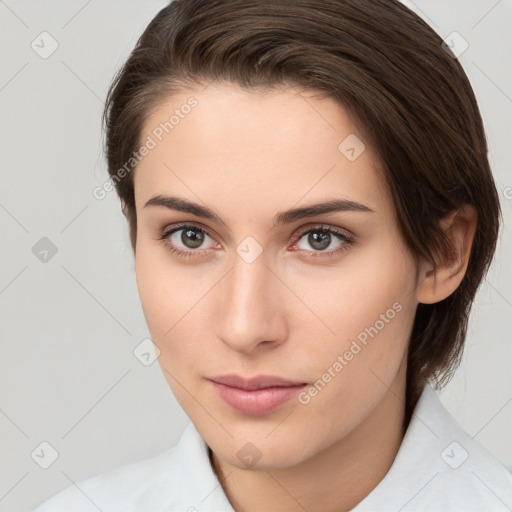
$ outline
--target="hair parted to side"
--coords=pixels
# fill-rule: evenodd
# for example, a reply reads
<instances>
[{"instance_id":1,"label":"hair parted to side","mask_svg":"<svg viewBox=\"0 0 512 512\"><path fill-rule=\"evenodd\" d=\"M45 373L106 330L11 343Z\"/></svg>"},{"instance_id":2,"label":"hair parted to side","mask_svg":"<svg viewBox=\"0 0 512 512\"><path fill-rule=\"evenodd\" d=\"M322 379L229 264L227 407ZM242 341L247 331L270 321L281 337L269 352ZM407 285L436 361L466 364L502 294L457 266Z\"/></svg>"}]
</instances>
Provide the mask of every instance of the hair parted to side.
<instances>
[{"instance_id":1,"label":"hair parted to side","mask_svg":"<svg viewBox=\"0 0 512 512\"><path fill-rule=\"evenodd\" d=\"M408 420L426 379L436 388L446 385L461 360L469 313L477 290L487 271L496 247L501 213L496 189L487 157L487 144L482 120L472 88L460 62L442 46L442 39L422 19L396 0L174 0L152 20L111 85L104 110L105 148L110 176L114 177L140 146L141 129L151 110L174 93L188 86L204 86L212 82L229 82L250 90L261 90L281 86L298 86L338 101L347 111L365 139L377 154L394 201L404 239L414 256L434 262L434 255L446 253L450 245L439 225L441 219L465 204L473 205L477 210L478 222L467 271L458 289L442 302L418 305L408 352L406 419ZM137 229L132 173L114 182L129 224L131 242L134 252Z\"/></svg>"}]
</instances>

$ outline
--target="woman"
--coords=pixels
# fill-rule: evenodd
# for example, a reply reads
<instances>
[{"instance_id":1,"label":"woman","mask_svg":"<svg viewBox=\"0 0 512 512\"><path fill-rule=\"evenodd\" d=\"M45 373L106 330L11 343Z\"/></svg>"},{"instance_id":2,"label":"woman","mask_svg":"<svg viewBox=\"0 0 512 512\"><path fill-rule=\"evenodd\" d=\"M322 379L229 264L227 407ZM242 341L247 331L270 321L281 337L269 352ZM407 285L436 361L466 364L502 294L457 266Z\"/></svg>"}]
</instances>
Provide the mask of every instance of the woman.
<instances>
[{"instance_id":1,"label":"woman","mask_svg":"<svg viewBox=\"0 0 512 512\"><path fill-rule=\"evenodd\" d=\"M204 1L176 0L156 15L113 83L105 107L106 146L109 171L129 225L141 304L167 381L191 422L176 446L162 454L85 480L57 494L35 510L242 511L511 510L512 476L504 466L458 426L433 392L448 382L462 355L470 307L495 250L500 216L498 198L489 165L483 124L469 81L452 51L419 17L395 0Z\"/></svg>"}]
</instances>

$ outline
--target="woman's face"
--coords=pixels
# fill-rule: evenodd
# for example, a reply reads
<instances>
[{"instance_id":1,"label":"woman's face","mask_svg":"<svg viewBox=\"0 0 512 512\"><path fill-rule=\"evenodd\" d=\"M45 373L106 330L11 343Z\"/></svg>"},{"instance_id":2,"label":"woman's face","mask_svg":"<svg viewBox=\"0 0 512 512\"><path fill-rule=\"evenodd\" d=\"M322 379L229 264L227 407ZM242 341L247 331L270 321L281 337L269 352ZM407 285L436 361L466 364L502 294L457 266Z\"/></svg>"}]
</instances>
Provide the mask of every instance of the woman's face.
<instances>
[{"instance_id":1,"label":"woman's face","mask_svg":"<svg viewBox=\"0 0 512 512\"><path fill-rule=\"evenodd\" d=\"M403 398L407 346L417 304L416 266L401 236L390 193L377 171L378 161L341 106L330 99L316 99L312 93L283 89L254 94L228 84L183 91L157 106L145 124L140 142L148 148L134 175L137 220L136 275L142 306L152 338L160 352L159 363L176 398L218 458L243 469L249 449L253 468L285 468L304 461L355 432L379 408L390 389ZM271 409L241 411L222 400L210 378L233 373L246 378L267 374L307 384L287 400ZM308 206L339 200L339 210L307 211ZM195 213L170 207L177 204L166 197L197 205Z\"/></svg>"}]
</instances>

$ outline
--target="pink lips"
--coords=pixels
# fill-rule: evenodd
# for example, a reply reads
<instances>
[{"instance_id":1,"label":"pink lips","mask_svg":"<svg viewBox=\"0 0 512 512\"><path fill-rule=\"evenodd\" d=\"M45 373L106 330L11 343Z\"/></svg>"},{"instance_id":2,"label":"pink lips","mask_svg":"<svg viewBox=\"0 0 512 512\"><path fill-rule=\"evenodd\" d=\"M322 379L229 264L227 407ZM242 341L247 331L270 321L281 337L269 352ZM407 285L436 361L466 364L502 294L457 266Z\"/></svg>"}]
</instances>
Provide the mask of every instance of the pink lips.
<instances>
[{"instance_id":1,"label":"pink lips","mask_svg":"<svg viewBox=\"0 0 512 512\"><path fill-rule=\"evenodd\" d=\"M238 412L249 415L260 415L268 413L275 409L298 394L307 384L302 382L285 380L277 376L258 376L248 379L235 375L225 375L210 379L215 390L220 398Z\"/></svg>"}]
</instances>

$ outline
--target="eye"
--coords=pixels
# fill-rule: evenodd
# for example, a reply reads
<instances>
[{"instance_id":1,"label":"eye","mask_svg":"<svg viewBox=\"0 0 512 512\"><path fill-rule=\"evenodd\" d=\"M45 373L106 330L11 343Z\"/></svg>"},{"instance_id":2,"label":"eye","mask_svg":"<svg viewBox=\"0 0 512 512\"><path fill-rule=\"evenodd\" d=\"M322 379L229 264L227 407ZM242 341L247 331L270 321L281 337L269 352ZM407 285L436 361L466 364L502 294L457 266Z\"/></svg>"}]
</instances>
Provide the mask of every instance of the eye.
<instances>
[{"instance_id":1,"label":"eye","mask_svg":"<svg viewBox=\"0 0 512 512\"><path fill-rule=\"evenodd\" d=\"M332 227L321 225L304 228L295 236L292 250L300 250L309 253L308 257L328 257L342 252L348 249L354 242L353 235ZM185 257L200 257L205 256L209 249L218 245L213 239L213 235L209 234L209 231L194 224L183 224L166 230L157 238L162 241L170 252ZM304 239L306 244L310 246L312 250L306 247L300 246L300 242ZM205 247L205 241L209 239L214 243ZM327 251L328 247L332 250Z\"/></svg>"},{"instance_id":2,"label":"eye","mask_svg":"<svg viewBox=\"0 0 512 512\"><path fill-rule=\"evenodd\" d=\"M318 257L331 256L342 252L346 250L354 243L354 239L352 235L332 227L327 227L323 225L317 225L304 231L303 229L297 236L295 244L292 249L298 248L312 253L309 257ZM304 246L298 246L304 238L305 241ZM306 245L313 249L313 251L310 250ZM327 251L328 247L332 249Z\"/></svg>"},{"instance_id":3,"label":"eye","mask_svg":"<svg viewBox=\"0 0 512 512\"><path fill-rule=\"evenodd\" d=\"M185 224L180 226L176 226L169 230L165 230L159 238L167 247L172 253L176 253L185 257L190 257L203 256L209 247L204 247L204 243L207 238L213 240L206 230L195 225L191 224Z\"/></svg>"}]
</instances>

